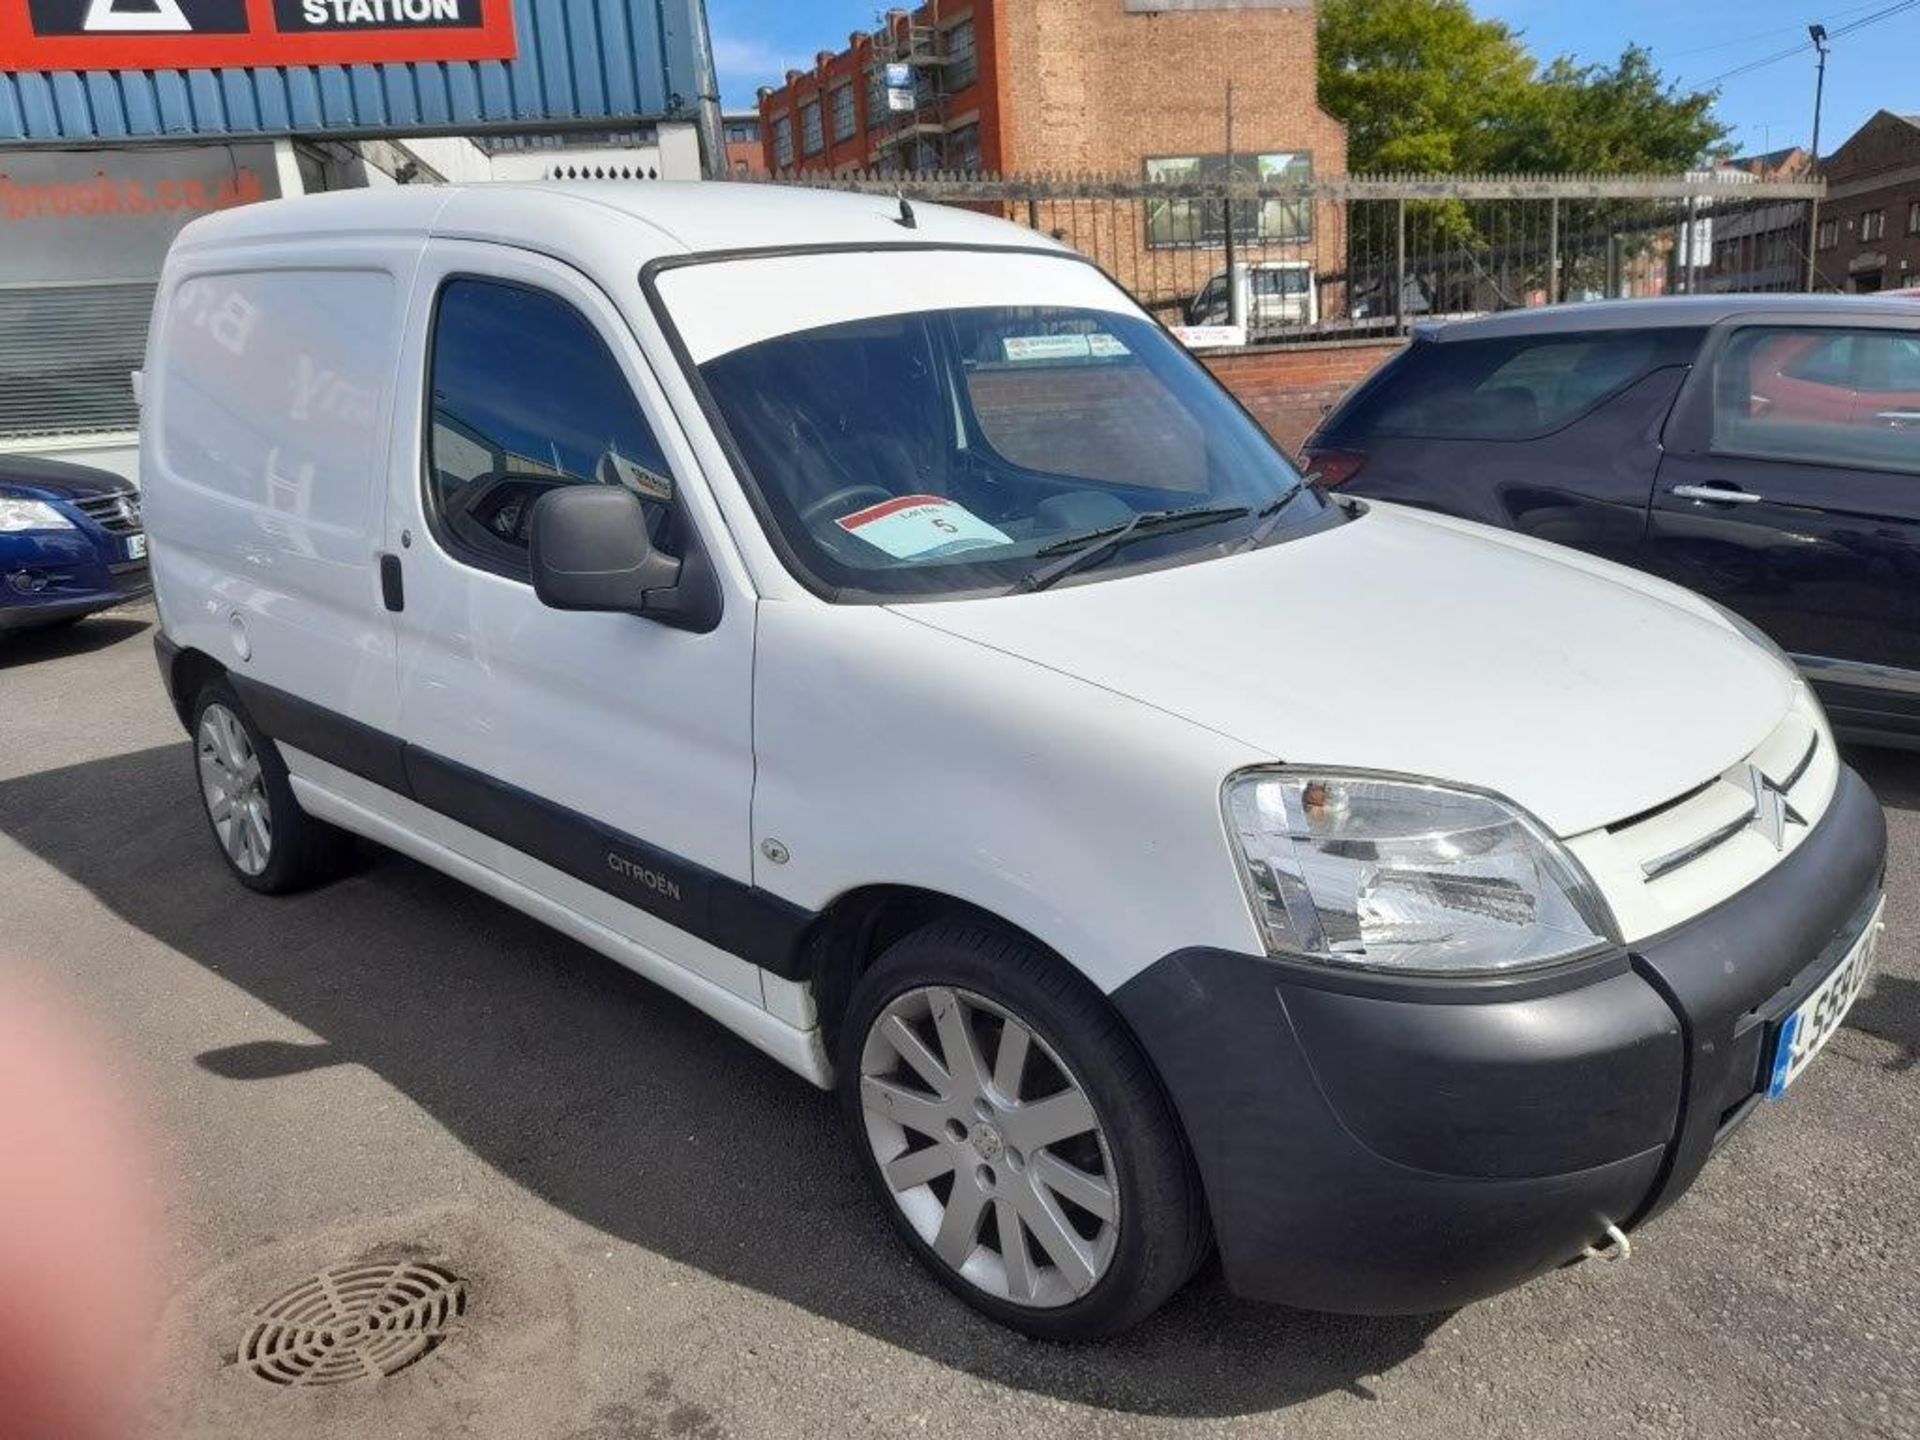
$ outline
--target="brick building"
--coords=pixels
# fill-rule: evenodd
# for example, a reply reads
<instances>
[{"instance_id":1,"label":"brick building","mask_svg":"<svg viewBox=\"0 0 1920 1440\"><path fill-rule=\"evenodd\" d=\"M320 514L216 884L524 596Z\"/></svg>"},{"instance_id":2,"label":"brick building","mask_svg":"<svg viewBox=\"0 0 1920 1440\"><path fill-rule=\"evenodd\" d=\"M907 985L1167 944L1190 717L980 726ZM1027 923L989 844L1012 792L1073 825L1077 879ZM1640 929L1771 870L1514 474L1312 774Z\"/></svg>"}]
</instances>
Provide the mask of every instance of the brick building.
<instances>
[{"instance_id":1,"label":"brick building","mask_svg":"<svg viewBox=\"0 0 1920 1440\"><path fill-rule=\"evenodd\" d=\"M1920 115L1901 115L1882 110L1819 166L1829 188L1816 235L1816 259L1822 287L1861 294L1920 285Z\"/></svg>"},{"instance_id":2,"label":"brick building","mask_svg":"<svg viewBox=\"0 0 1920 1440\"><path fill-rule=\"evenodd\" d=\"M893 11L878 32L852 34L845 50L819 53L812 71L790 71L782 88L761 91L760 104L769 170L936 169L1014 173L1085 172L1153 178L1155 170L1179 174L1225 154L1227 86L1235 88L1235 149L1250 165L1267 156L1266 173L1298 176L1344 172L1346 131L1317 105L1317 18L1312 0L929 0L915 12ZM889 92L887 66L902 66L911 83Z\"/></svg>"},{"instance_id":3,"label":"brick building","mask_svg":"<svg viewBox=\"0 0 1920 1440\"><path fill-rule=\"evenodd\" d=\"M1765 153L1738 157L1723 162L1720 168L1743 173L1763 181L1799 179L1812 169L1812 157L1804 147L1794 146Z\"/></svg>"},{"instance_id":4,"label":"brick building","mask_svg":"<svg viewBox=\"0 0 1920 1440\"><path fill-rule=\"evenodd\" d=\"M1313 0L929 0L916 11L892 10L878 31L852 34L844 50L819 53L811 71L790 71L783 86L760 92L766 166L773 173L943 170L1018 175L1075 174L1174 182L1222 178L1230 147L1238 173L1280 182L1343 174L1346 166L1346 129L1318 106L1317 15ZM1065 205L1047 210L1043 228L1087 250L1085 227L1098 228L1101 259L1139 293L1193 293L1219 263L1226 222L1223 206L1176 200L1112 207L1097 216ZM1249 255L1318 262L1342 250L1344 216L1339 206L1270 201L1237 217L1234 231ZM1233 96L1232 144L1227 123L1229 86Z\"/></svg>"},{"instance_id":5,"label":"brick building","mask_svg":"<svg viewBox=\"0 0 1920 1440\"><path fill-rule=\"evenodd\" d=\"M727 177L736 179L760 176L766 174L761 120L758 110L726 110L722 116L722 130Z\"/></svg>"}]
</instances>

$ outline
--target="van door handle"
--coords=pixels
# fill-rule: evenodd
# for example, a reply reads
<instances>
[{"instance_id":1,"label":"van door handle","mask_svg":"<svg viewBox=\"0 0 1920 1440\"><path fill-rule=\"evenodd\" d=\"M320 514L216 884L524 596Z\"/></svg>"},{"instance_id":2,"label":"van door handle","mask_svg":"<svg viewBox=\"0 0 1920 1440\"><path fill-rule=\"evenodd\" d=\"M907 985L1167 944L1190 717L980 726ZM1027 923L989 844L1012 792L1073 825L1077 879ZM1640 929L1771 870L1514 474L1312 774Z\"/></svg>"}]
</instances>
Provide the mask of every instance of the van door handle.
<instances>
[{"instance_id":1,"label":"van door handle","mask_svg":"<svg viewBox=\"0 0 1920 1440\"><path fill-rule=\"evenodd\" d=\"M379 559L382 597L385 608L390 612L401 612L404 608L404 586L400 558L392 553L381 553Z\"/></svg>"},{"instance_id":2,"label":"van door handle","mask_svg":"<svg viewBox=\"0 0 1920 1440\"><path fill-rule=\"evenodd\" d=\"M1668 493L1674 497L1712 503L1741 505L1761 503L1765 497L1741 489L1711 485L1684 484L1671 488Z\"/></svg>"}]
</instances>

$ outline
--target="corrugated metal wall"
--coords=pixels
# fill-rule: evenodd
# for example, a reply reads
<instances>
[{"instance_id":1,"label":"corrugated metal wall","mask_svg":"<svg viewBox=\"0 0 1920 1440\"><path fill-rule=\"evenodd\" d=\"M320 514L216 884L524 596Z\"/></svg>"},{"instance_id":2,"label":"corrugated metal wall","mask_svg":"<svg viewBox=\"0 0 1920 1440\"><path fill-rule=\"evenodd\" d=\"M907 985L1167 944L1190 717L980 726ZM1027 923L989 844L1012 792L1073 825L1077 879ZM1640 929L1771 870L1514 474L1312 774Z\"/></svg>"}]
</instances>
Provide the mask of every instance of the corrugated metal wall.
<instances>
[{"instance_id":1,"label":"corrugated metal wall","mask_svg":"<svg viewBox=\"0 0 1920 1440\"><path fill-rule=\"evenodd\" d=\"M519 57L510 62L457 62L240 70L0 73L0 142L53 142L324 133L359 134L447 133L501 125L696 115L699 102L712 91L712 66L703 0L513 0Z\"/></svg>"}]
</instances>

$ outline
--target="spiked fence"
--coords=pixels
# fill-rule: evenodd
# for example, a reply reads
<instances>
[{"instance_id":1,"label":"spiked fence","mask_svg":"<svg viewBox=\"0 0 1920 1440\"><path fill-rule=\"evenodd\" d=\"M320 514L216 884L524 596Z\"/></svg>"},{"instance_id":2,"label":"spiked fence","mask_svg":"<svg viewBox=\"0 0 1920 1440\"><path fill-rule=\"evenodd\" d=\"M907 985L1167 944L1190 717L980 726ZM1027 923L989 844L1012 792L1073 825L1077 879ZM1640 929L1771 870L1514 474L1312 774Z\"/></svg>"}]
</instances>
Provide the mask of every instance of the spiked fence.
<instances>
[{"instance_id":1,"label":"spiked fence","mask_svg":"<svg viewBox=\"0 0 1920 1440\"><path fill-rule=\"evenodd\" d=\"M1148 307L1173 323L1237 323L1255 340L1333 338L1402 333L1417 322L1562 301L1699 293L1802 290L1809 286L1811 245L1824 183L1685 176L1522 175L1486 176L1360 175L1272 183L1254 177L1170 182L1085 174L1008 176L932 171L786 174L772 181L964 206L1003 216L1072 245L1103 266ZM1241 286L1226 283L1229 272L1246 276Z\"/></svg>"}]
</instances>

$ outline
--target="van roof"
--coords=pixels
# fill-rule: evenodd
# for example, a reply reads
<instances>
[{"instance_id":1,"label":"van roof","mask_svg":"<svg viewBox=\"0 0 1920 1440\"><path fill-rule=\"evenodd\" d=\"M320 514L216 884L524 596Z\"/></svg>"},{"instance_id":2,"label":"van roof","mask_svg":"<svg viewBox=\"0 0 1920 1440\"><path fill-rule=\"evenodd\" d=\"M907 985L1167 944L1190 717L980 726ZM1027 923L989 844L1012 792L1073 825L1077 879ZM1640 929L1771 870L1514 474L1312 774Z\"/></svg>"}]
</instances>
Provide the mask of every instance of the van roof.
<instances>
[{"instance_id":1,"label":"van roof","mask_svg":"<svg viewBox=\"0 0 1920 1440\"><path fill-rule=\"evenodd\" d=\"M914 228L903 226L898 198L772 184L609 180L523 184L503 182L461 186L408 186L346 191L243 206L195 221L179 237L182 250L356 235L414 235L494 241L561 255L604 248L610 227L619 231L619 249L639 264L663 255L818 245L915 245L1067 248L1050 237L999 219L947 207L912 201Z\"/></svg>"}]
</instances>

